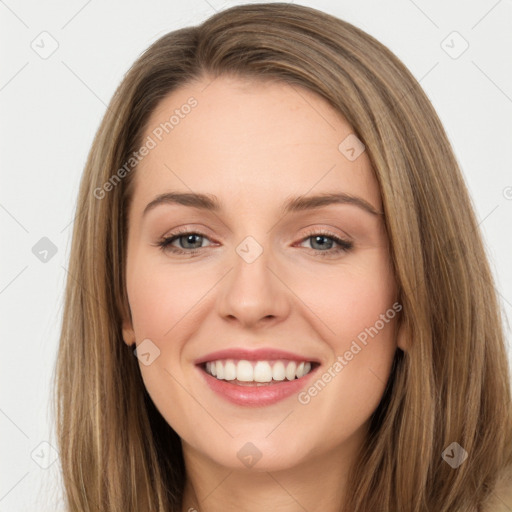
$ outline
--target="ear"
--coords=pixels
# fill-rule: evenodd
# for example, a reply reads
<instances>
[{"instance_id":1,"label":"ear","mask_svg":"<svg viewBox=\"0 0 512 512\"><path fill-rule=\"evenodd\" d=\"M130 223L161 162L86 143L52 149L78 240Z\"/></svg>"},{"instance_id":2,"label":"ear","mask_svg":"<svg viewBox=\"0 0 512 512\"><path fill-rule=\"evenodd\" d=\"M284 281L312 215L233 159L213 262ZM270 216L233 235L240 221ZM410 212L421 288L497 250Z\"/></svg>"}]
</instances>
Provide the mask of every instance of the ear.
<instances>
[{"instance_id":1,"label":"ear","mask_svg":"<svg viewBox=\"0 0 512 512\"><path fill-rule=\"evenodd\" d=\"M122 336L124 341L126 345L131 346L135 345L135 334L132 323L132 318L131 311L126 293L124 299L122 302L120 308L120 315L122 319Z\"/></svg>"},{"instance_id":2,"label":"ear","mask_svg":"<svg viewBox=\"0 0 512 512\"><path fill-rule=\"evenodd\" d=\"M124 342L129 346L131 346L136 343L135 342L135 334L130 322L125 322L127 323L123 323L122 332Z\"/></svg>"},{"instance_id":3,"label":"ear","mask_svg":"<svg viewBox=\"0 0 512 512\"><path fill-rule=\"evenodd\" d=\"M402 351L407 352L410 346L410 342L411 338L410 334L410 330L405 322L402 314L398 319L396 341L397 345Z\"/></svg>"}]
</instances>

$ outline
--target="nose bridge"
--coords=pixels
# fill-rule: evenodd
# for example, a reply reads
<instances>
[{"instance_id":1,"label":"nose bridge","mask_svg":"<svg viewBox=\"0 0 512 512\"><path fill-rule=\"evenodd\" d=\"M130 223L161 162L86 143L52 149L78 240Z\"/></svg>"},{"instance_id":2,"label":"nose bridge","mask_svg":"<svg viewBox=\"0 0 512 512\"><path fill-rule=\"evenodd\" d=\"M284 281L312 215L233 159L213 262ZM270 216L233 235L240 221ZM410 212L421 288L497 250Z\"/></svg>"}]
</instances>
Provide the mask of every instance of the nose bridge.
<instances>
[{"instance_id":1,"label":"nose bridge","mask_svg":"<svg viewBox=\"0 0 512 512\"><path fill-rule=\"evenodd\" d=\"M277 265L269 246L268 236L263 241L264 235L258 236L262 243L254 236L248 235L236 246L233 261L233 267L224 283L222 290L222 296L219 302L219 313L225 317L236 317L242 324L253 324L266 317L282 318L286 315L288 308L288 300L286 296L286 288L275 275Z\"/></svg>"}]
</instances>

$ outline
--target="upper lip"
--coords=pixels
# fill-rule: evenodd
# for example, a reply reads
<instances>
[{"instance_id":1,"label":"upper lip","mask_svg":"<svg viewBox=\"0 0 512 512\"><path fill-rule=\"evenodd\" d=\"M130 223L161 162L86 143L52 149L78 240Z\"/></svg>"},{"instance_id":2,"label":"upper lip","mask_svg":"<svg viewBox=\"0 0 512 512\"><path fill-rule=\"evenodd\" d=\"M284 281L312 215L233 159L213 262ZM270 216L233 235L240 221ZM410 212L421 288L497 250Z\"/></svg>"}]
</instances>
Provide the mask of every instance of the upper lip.
<instances>
[{"instance_id":1,"label":"upper lip","mask_svg":"<svg viewBox=\"0 0 512 512\"><path fill-rule=\"evenodd\" d=\"M319 359L315 358L277 349L269 348L263 348L254 350L250 350L241 348L233 348L231 349L226 349L213 352L199 358L194 361L194 364L199 365L211 361L227 359L241 360L258 361L284 359L296 361L302 361L319 363Z\"/></svg>"}]
</instances>

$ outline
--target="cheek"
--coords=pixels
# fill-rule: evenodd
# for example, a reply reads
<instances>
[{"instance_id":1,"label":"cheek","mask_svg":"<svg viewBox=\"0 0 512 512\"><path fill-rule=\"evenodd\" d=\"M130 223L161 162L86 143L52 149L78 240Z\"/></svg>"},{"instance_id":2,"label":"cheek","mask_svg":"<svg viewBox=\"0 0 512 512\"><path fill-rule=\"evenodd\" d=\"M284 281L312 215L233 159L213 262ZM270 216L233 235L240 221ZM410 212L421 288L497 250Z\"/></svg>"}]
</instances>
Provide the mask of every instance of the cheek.
<instances>
[{"instance_id":1,"label":"cheek","mask_svg":"<svg viewBox=\"0 0 512 512\"><path fill-rule=\"evenodd\" d=\"M300 403L309 405L326 422L331 422L334 431L351 423L354 427L367 419L375 409L380 401L389 377L396 348L395 333L397 311L396 286L390 267L382 256L375 253L374 258L368 258L367 264L326 275L318 275L311 281L316 286L302 287L300 292L319 320L316 325L322 325L322 332L331 352L331 360L310 389L299 398Z\"/></svg>"},{"instance_id":2,"label":"cheek","mask_svg":"<svg viewBox=\"0 0 512 512\"><path fill-rule=\"evenodd\" d=\"M210 280L207 273L202 273L187 271L176 266L156 265L157 264L145 265L134 265L127 279L128 296L133 320L133 326L137 340L145 338L150 338L158 344L175 329L178 324L190 322L194 317L194 311L201 299L214 284L214 279L209 285Z\"/></svg>"},{"instance_id":3,"label":"cheek","mask_svg":"<svg viewBox=\"0 0 512 512\"><path fill-rule=\"evenodd\" d=\"M313 313L312 318L316 317L316 324L323 324L322 332L333 348L344 351L346 344L377 322L383 331L379 321L392 306L396 298L396 286L390 267L379 250L363 259L357 266L343 266L324 272L316 272L307 278L304 273L297 273L293 286L294 291L304 302Z\"/></svg>"},{"instance_id":4,"label":"cheek","mask_svg":"<svg viewBox=\"0 0 512 512\"><path fill-rule=\"evenodd\" d=\"M143 259L132 258L127 277L127 288L135 335L137 343L149 338L159 349L159 356L149 366L139 362L139 366L144 385L153 402L166 421L181 435L186 434L190 427L183 411L190 408L190 396L184 389L183 385L186 381L182 366L182 353L188 337L197 329L197 320L193 314L201 307L198 303L208 290L204 277L200 279L196 273L187 272L183 269L163 265L145 264Z\"/></svg>"},{"instance_id":5,"label":"cheek","mask_svg":"<svg viewBox=\"0 0 512 512\"><path fill-rule=\"evenodd\" d=\"M379 405L389 378L396 347L394 339L395 319L391 319L376 326L372 315L364 311L350 317L344 314L347 323L337 325L340 335L330 338L329 342L332 353L332 358L310 386L299 394L298 399L304 408L304 413L311 421L310 427L312 434L322 424L322 437L328 441L349 437L366 423ZM361 322L372 319L365 328L361 328Z\"/></svg>"}]
</instances>

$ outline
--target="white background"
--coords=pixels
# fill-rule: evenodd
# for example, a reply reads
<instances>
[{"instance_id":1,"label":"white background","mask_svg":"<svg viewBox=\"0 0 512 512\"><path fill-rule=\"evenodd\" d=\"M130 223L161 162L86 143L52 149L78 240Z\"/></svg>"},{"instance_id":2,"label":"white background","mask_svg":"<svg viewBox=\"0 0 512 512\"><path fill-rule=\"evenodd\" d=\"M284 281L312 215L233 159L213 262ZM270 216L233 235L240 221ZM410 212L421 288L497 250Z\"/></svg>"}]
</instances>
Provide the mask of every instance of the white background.
<instances>
[{"instance_id":1,"label":"white background","mask_svg":"<svg viewBox=\"0 0 512 512\"><path fill-rule=\"evenodd\" d=\"M0 512L63 510L60 498L58 462L43 470L36 462L51 463L54 434L49 406L50 385L56 357L72 222L79 180L93 137L115 88L138 55L159 37L172 30L200 23L214 12L239 3L216 0L170 1L116 1L82 0L44 2L7 0L0 2L0 39L2 62L0 69L1 166L0 217L2 244L0 267L1 346L0 447L1 451ZM512 168L512 0L453 1L397 0L383 2L378 0L340 1L319 0L299 3L321 9L360 27L390 48L419 80L443 122L467 182L484 236L505 315L510 318L512 307ZM441 47L444 40L455 30L470 44L467 50L455 60ZM32 253L32 248L42 237L50 238L58 252L44 264ZM51 48L51 37L59 44L57 50L44 60L30 45ZM444 43L460 50L462 41L453 35ZM507 340L512 339L506 324Z\"/></svg>"}]
</instances>

